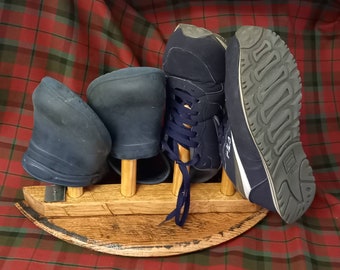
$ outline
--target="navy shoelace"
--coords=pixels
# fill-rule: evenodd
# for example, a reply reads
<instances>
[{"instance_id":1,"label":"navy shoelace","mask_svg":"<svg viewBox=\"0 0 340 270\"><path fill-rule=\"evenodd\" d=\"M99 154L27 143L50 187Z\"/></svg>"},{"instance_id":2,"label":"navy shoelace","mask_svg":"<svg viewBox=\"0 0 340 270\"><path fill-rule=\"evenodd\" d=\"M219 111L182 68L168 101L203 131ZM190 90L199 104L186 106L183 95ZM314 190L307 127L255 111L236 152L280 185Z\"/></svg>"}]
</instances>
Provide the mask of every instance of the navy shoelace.
<instances>
[{"instance_id":1,"label":"navy shoelace","mask_svg":"<svg viewBox=\"0 0 340 270\"><path fill-rule=\"evenodd\" d=\"M172 89L172 96L168 106L169 113L165 128L166 139L163 143L163 150L167 152L170 159L177 163L183 176L183 180L179 192L176 207L166 218L165 221L170 220L175 217L175 221L178 226L183 226L188 216L190 205L190 176L188 166L194 165L197 161L199 157L194 155L187 163L180 160L179 155L178 144L182 145L185 149L196 148L199 143L195 141L196 133L191 127L197 125L197 121L193 119L199 112L192 110L193 104L197 103L197 99L189 94L179 89Z\"/></svg>"}]
</instances>

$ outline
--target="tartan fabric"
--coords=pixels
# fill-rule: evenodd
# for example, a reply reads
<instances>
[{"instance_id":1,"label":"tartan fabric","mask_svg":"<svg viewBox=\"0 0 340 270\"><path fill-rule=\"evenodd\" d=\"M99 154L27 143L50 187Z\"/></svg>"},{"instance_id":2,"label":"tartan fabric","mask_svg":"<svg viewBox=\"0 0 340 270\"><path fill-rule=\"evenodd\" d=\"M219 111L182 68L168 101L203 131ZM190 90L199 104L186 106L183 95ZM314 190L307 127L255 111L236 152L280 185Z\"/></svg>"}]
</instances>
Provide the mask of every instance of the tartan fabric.
<instances>
[{"instance_id":1,"label":"tartan fabric","mask_svg":"<svg viewBox=\"0 0 340 270\"><path fill-rule=\"evenodd\" d=\"M186 269L340 269L340 84L340 1L227 1L129 0L80 0L18 1L2 0L0 6L0 270L21 269ZM194 24L218 33L227 38L231 37L239 26L248 24L261 26L273 29L284 39L296 59L302 78L301 138L304 148L313 168L317 187L316 197L311 207L299 221L290 225L285 225L276 214L271 213L253 228L235 239L212 248L185 255L162 258L130 258L102 254L66 243L37 228L14 207L14 202L22 200L22 187L42 184L28 175L21 166L22 156L27 147L32 133L33 119L32 92L43 77L47 75L58 79L85 99L85 92L89 83L98 76L113 70L129 66L146 66L161 67L162 57L166 41L179 22Z\"/></svg>"}]
</instances>

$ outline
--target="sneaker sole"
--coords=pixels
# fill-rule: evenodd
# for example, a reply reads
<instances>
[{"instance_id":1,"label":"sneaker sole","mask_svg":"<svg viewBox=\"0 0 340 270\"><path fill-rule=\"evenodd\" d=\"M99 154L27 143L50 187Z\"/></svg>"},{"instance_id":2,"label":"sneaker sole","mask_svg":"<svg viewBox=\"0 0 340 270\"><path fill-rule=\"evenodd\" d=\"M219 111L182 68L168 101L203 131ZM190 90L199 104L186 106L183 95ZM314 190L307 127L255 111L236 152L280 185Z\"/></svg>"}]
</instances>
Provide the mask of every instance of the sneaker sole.
<instances>
[{"instance_id":1,"label":"sneaker sole","mask_svg":"<svg viewBox=\"0 0 340 270\"><path fill-rule=\"evenodd\" d=\"M275 207L280 216L288 223L292 223L301 216L309 207L313 200L315 192L315 183L311 168L305 154L300 140L299 119L301 104L301 81L295 60L283 40L271 30L253 26L243 26L236 33L240 48L239 72L240 76L239 87L243 110L247 123L248 129L259 152L267 175Z\"/></svg>"}]
</instances>

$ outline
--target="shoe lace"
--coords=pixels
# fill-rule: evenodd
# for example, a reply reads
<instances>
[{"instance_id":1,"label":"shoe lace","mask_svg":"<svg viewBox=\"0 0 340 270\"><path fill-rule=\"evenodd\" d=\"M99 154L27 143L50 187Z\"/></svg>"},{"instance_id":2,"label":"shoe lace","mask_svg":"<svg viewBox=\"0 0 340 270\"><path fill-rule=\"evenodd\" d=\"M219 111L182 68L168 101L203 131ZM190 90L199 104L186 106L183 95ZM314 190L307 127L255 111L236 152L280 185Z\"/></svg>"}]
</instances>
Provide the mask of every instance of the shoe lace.
<instances>
[{"instance_id":1,"label":"shoe lace","mask_svg":"<svg viewBox=\"0 0 340 270\"><path fill-rule=\"evenodd\" d=\"M188 167L195 164L199 159L199 155L195 154L188 162L184 162L180 159L178 145L182 145L186 149L194 148L198 146L198 142L196 141L197 133L190 128L196 126L198 122L195 119L199 112L192 109L194 104L198 102L196 98L184 91L176 88L172 90L172 95L169 99L167 105L169 114L165 126L166 140L164 140L162 146L164 151L168 153L169 158L177 163L182 174L183 180L179 192L175 209L166 217L165 222L175 217L176 225L183 226L189 213L190 203L190 176Z\"/></svg>"}]
</instances>

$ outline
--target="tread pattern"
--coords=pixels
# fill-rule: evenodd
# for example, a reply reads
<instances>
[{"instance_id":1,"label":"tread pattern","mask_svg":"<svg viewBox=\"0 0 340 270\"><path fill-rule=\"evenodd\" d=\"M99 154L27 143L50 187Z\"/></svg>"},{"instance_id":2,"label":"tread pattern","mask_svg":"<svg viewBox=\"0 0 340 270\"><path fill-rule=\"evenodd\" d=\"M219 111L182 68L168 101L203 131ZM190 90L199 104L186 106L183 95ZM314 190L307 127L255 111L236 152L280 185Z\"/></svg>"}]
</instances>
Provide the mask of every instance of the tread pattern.
<instances>
[{"instance_id":1,"label":"tread pattern","mask_svg":"<svg viewBox=\"0 0 340 270\"><path fill-rule=\"evenodd\" d=\"M287 223L292 223L306 211L312 202L315 192L315 184L311 168L302 147L299 130L299 117L301 105L301 81L295 60L283 40L275 33L268 29L252 26L246 26L239 29L236 33L240 46L240 89L243 100L243 107L249 130L262 158L269 180L273 198L277 211Z\"/></svg>"}]
</instances>

